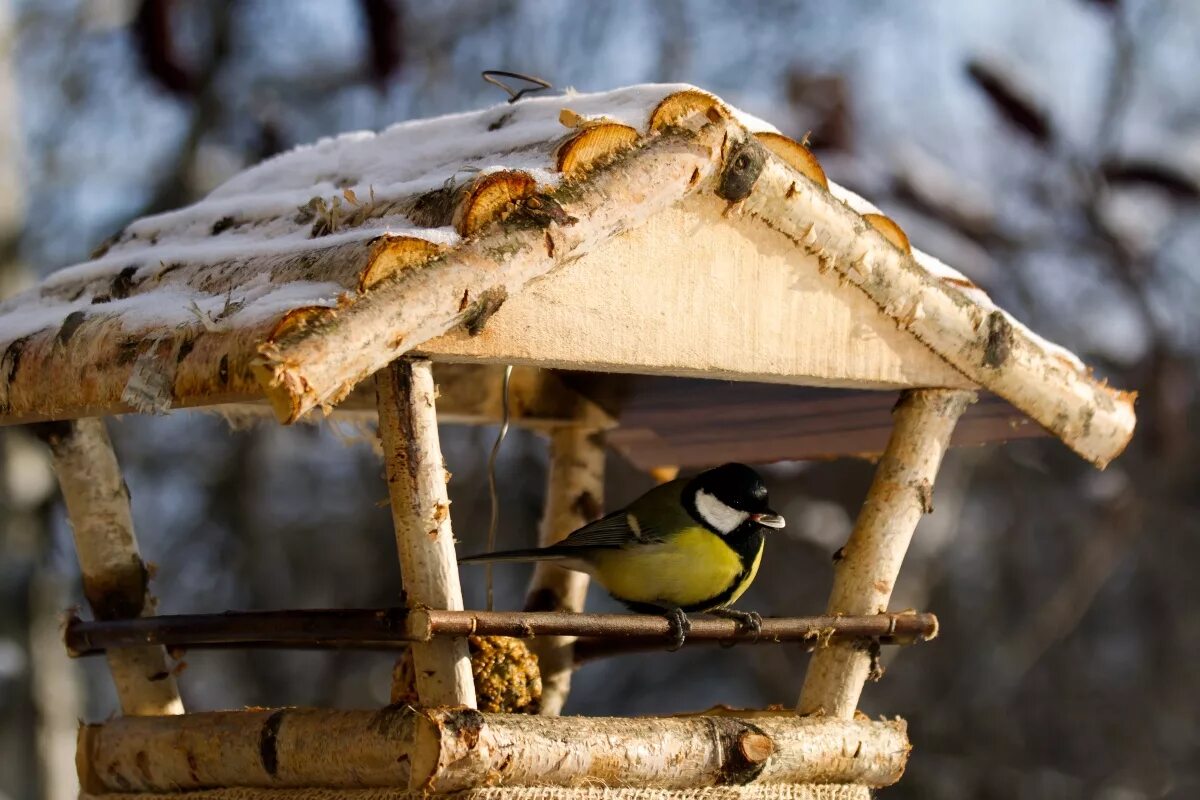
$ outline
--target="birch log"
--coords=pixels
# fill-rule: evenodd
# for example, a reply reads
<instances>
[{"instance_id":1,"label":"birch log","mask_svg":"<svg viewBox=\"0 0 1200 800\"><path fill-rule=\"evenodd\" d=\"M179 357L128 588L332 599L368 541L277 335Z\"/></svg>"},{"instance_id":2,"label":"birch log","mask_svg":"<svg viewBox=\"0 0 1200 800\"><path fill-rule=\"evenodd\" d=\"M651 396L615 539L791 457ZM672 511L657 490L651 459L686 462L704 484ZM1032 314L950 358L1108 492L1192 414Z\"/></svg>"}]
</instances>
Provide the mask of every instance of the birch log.
<instances>
[{"instance_id":1,"label":"birch log","mask_svg":"<svg viewBox=\"0 0 1200 800\"><path fill-rule=\"evenodd\" d=\"M129 495L102 419L86 418L67 423L48 423L34 428L49 447L70 520L81 569L85 595L97 619L111 620L153 615L157 602L149 590L149 571L140 556L133 529ZM153 646L112 651L106 655L123 712L132 715L183 714L182 703L162 646Z\"/></svg>"},{"instance_id":2,"label":"birch log","mask_svg":"<svg viewBox=\"0 0 1200 800\"><path fill-rule=\"evenodd\" d=\"M82 786L91 792L183 791L225 786L287 788L311 786L406 787L409 781L408 753L412 726L399 712L342 711L330 709L274 709L266 710L193 713L171 719L169 724L146 724L150 719L118 718L102 724L80 726L76 764Z\"/></svg>"},{"instance_id":3,"label":"birch log","mask_svg":"<svg viewBox=\"0 0 1200 800\"><path fill-rule=\"evenodd\" d=\"M81 785L87 793L185 791L224 787L363 789L391 787L438 793L483 787L573 787L596 786L695 790L712 786L826 784L888 786L902 775L910 748L904 722L803 718L791 713L724 716L625 718L546 717L481 713L470 709L415 709L393 706L377 711L339 711L324 709L287 709L196 713L177 718L122 718L81 728L78 755Z\"/></svg>"},{"instance_id":4,"label":"birch log","mask_svg":"<svg viewBox=\"0 0 1200 800\"><path fill-rule=\"evenodd\" d=\"M689 788L756 783L855 783L881 787L897 781L905 766L909 747L903 722L882 723L804 718L789 713L746 720L723 716L656 718L609 718L490 715L455 709L428 709L417 713L410 788L441 793L483 786L577 786L591 784L632 787Z\"/></svg>"},{"instance_id":5,"label":"birch log","mask_svg":"<svg viewBox=\"0 0 1200 800\"><path fill-rule=\"evenodd\" d=\"M412 608L463 610L463 604L449 512L446 471L440 447L435 406L435 390L430 363L425 360L395 362L377 373L379 432L384 452L386 473L407 605ZM475 706L476 700L467 642L463 638L438 640L413 646L417 693L423 704Z\"/></svg>"},{"instance_id":6,"label":"birch log","mask_svg":"<svg viewBox=\"0 0 1200 800\"><path fill-rule=\"evenodd\" d=\"M721 163L722 146L731 124L724 121L706 124L698 133L679 129L649 139L579 181L568 181L487 228L449 254L416 269L401 271L340 308L318 315L307 325L263 348L261 380L283 422L292 422L316 406L337 403L360 380L406 352L459 325L467 324L472 331L482 330L485 320L507 297L555 267L577 259L618 232L635 226L705 185Z\"/></svg>"},{"instance_id":7,"label":"birch log","mask_svg":"<svg viewBox=\"0 0 1200 800\"><path fill-rule=\"evenodd\" d=\"M1000 395L1055 434L1077 453L1102 468L1122 452L1134 432L1134 393L1118 391L1097 380L989 302L966 295L961 288L939 279L916 262L912 254L894 245L850 207L777 158L767 158L752 189L737 207L740 214L761 220L788 237L805 252L816 258L822 274L831 270L838 280L856 287L877 305L880 311L972 381Z\"/></svg>"},{"instance_id":8,"label":"birch log","mask_svg":"<svg viewBox=\"0 0 1200 800\"><path fill-rule=\"evenodd\" d=\"M784 784L763 786L755 785L704 790L629 789L598 787L575 788L561 787L522 787L496 788L484 787L455 794L455 800L596 800L759 800L871 800L872 794L870 787L842 784ZM335 790L324 788L297 788L287 790L287 800L427 800L426 794L405 789ZM194 792L187 800L280 800L280 791L271 789L235 787ZM179 794L167 792L140 793L133 797L122 793L97 794L84 792L79 795L79 800L179 800Z\"/></svg>"},{"instance_id":9,"label":"birch log","mask_svg":"<svg viewBox=\"0 0 1200 800\"><path fill-rule=\"evenodd\" d=\"M579 427L563 427L552 431L550 438L550 459L545 511L539 534L539 545L547 546L558 542L577 529L599 517L603 510L605 450L603 432ZM588 575L540 561L534 569L525 605L527 611L583 612L588 583ZM574 668L573 635L536 638L530 646L537 657L542 681L541 715L560 715L569 693L571 676Z\"/></svg>"},{"instance_id":10,"label":"birch log","mask_svg":"<svg viewBox=\"0 0 1200 800\"><path fill-rule=\"evenodd\" d=\"M912 390L904 393L894 415L894 428L854 528L836 566L828 614L874 614L886 611L902 561L921 516L932 511L933 483L957 420L974 399L974 393L957 390ZM871 670L872 654L860 644L834 644L814 652L799 701L800 714L824 714L844 719L852 719L865 681Z\"/></svg>"}]
</instances>

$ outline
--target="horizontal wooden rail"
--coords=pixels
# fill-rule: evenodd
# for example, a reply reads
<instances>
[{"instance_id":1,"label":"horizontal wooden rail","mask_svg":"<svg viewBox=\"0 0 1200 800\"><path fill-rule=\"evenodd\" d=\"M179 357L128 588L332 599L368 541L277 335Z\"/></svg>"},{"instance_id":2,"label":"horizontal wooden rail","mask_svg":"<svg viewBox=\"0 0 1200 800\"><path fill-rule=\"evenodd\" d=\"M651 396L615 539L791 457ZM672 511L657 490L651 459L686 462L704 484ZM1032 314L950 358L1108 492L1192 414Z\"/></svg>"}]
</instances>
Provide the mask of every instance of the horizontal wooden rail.
<instances>
[{"instance_id":1,"label":"horizontal wooden rail","mask_svg":"<svg viewBox=\"0 0 1200 800\"><path fill-rule=\"evenodd\" d=\"M667 619L652 615L567 613L563 612L487 612L386 608L289 610L165 616L109 621L68 620L65 633L66 647L72 656L92 655L111 649L154 644L195 649L232 647L263 648L392 650L435 638L473 635L527 638L539 636L578 636L577 660L668 646L672 639ZM687 643L751 643L796 642L814 645L857 640L874 640L884 644L908 644L933 638L938 633L936 616L925 613L892 613L863 616L820 616L764 619L759 635L742 630L734 620L695 616Z\"/></svg>"},{"instance_id":2,"label":"horizontal wooden rail","mask_svg":"<svg viewBox=\"0 0 1200 800\"><path fill-rule=\"evenodd\" d=\"M574 787L578 797L616 797L612 792L590 791L588 787L627 788L647 797L646 790L675 789L697 798L699 789L725 787L713 795L726 798L809 796L787 791L773 795L740 793L734 789L807 783L885 786L896 782L904 771L910 748L904 721L803 717L791 712L734 712L730 714L627 718L490 714L463 708L420 708L398 705L372 711L295 708L193 713L179 717L118 717L102 724L80 726L77 765L85 794L136 799L139 792L172 793L172 798L207 797L215 790L236 786L238 797L251 796L247 789L270 789L280 799L302 790L305 797L406 797L395 790L411 789L416 796L437 797L486 786L492 793L506 788L537 787L544 792L525 797L562 797L548 787Z\"/></svg>"}]
</instances>

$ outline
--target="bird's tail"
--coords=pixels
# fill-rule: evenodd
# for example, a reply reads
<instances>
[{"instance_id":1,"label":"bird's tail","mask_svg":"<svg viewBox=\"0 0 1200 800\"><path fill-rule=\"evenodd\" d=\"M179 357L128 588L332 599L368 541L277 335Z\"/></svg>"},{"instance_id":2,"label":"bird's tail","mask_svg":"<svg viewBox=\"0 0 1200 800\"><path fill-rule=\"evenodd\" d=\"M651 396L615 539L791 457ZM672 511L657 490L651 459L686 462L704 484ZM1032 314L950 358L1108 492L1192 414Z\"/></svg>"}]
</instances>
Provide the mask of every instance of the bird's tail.
<instances>
[{"instance_id":1,"label":"bird's tail","mask_svg":"<svg viewBox=\"0 0 1200 800\"><path fill-rule=\"evenodd\" d=\"M559 548L551 547L503 551L473 555L459 558L459 563L524 562L563 559L569 556Z\"/></svg>"}]
</instances>

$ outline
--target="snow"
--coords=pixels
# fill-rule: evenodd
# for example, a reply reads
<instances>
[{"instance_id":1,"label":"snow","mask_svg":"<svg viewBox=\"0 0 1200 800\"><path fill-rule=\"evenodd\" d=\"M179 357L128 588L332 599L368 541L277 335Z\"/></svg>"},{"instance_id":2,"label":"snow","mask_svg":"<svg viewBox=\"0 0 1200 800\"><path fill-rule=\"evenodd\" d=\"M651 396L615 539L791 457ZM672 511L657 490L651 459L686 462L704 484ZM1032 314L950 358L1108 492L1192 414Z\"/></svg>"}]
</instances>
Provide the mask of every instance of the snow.
<instances>
[{"instance_id":1,"label":"snow","mask_svg":"<svg viewBox=\"0 0 1200 800\"><path fill-rule=\"evenodd\" d=\"M336 283L304 282L265 290L251 286L239 286L234 297L208 294L168 277L152 290L95 306L92 302L122 270L132 266L135 286L167 264L212 265L236 259L292 254L370 239L386 234L412 236L450 247L461 239L451 227L420 228L396 211L320 237L311 236L311 223L297 223L298 210L319 196L327 205L337 200L343 217L356 208L344 191L348 188L359 204L382 204L406 199L495 170L523 170L545 189L558 184L553 148L568 132L558 120L564 107L586 118L603 117L644 131L653 108L667 95L692 87L676 84L639 85L602 93L536 97L475 111L395 124L379 132L349 132L285 152L238 174L194 205L134 221L104 256L59 270L36 287L0 304L0 344L60 325L71 312L84 310L118 316L129 331L195 323L197 309L216 315L230 301L242 309L226 318L226 324L249 324L300 306L328 304L347 288ZM229 221L215 234L214 222Z\"/></svg>"},{"instance_id":2,"label":"snow","mask_svg":"<svg viewBox=\"0 0 1200 800\"><path fill-rule=\"evenodd\" d=\"M117 316L127 329L137 331L197 324L200 313L230 326L251 325L302 306L335 304L337 296L351 287L330 281L304 281L275 285L265 274L237 288L232 295L207 293L189 285L184 278L166 277L139 294L138 287L165 264L207 265L254 257L291 254L353 242L365 242L384 234L413 236L451 247L460 241L452 227L420 228L391 206L384 214L324 236L312 237L312 223L297 220L298 210L316 198L339 203L343 218L361 204L373 203L381 207L498 169L526 171L542 188L552 188L561 178L555 170L555 146L568 132L558 118L564 107L583 118L616 121L644 132L651 112L668 94L696 88L681 84L647 84L598 93L532 97L480 110L395 124L379 132L349 132L288 151L241 172L191 206L141 219L131 224L104 256L57 271L37 287L0 303L0 344L61 325L71 312L83 310ZM984 291L960 284L966 277L931 256L914 249L915 261L935 279L951 279L971 300L990 310L996 308ZM92 298L107 291L112 280L133 265L133 296L93 305ZM831 182L830 193L859 213L878 213L878 209L860 196ZM737 120L753 132L778 131L772 124L733 108ZM1010 321L1083 370L1075 355L1039 338L1010 316ZM220 318L227 306L237 309Z\"/></svg>"}]
</instances>

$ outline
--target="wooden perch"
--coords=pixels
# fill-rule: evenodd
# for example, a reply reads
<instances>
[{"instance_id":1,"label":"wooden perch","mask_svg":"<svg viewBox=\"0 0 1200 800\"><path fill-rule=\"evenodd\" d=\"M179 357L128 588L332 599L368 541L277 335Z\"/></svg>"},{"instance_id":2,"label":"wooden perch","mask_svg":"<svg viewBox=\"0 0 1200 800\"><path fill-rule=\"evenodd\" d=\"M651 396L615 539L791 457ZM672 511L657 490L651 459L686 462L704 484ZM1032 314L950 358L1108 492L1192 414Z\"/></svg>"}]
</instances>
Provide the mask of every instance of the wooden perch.
<instances>
[{"instance_id":1,"label":"wooden perch","mask_svg":"<svg viewBox=\"0 0 1200 800\"><path fill-rule=\"evenodd\" d=\"M461 610L463 605L450 518L446 484L449 479L440 449L435 404L436 393L429 361L397 361L377 373L379 432L384 451L385 468L408 607ZM443 639L413 646L417 692L423 703L474 706L476 701L467 643L462 639Z\"/></svg>"},{"instance_id":2,"label":"wooden perch","mask_svg":"<svg viewBox=\"0 0 1200 800\"><path fill-rule=\"evenodd\" d=\"M449 254L414 270L402 270L336 310L331 310L311 324L264 347L260 377L283 422L292 422L317 405L335 404L361 380L404 353L458 325L469 324L480 331L488 316L509 296L558 265L578 258L618 231L633 227L701 186L720 164L719 154L728 123L706 125L698 134L680 130L653 139L620 155L591 174L586 181L567 181L554 191L532 197L506 219L490 225Z\"/></svg>"},{"instance_id":3,"label":"wooden perch","mask_svg":"<svg viewBox=\"0 0 1200 800\"><path fill-rule=\"evenodd\" d=\"M68 422L37 425L36 432L48 444L71 523L82 574L85 595L96 617L102 620L124 620L154 614L156 601L149 589L150 571L140 556L133 529L128 492L102 419L88 418ZM183 707L162 646L143 646L108 653L108 662L122 710L131 715L183 714Z\"/></svg>"},{"instance_id":4,"label":"wooden perch","mask_svg":"<svg viewBox=\"0 0 1200 800\"><path fill-rule=\"evenodd\" d=\"M73 656L93 655L111 648L136 647L151 644L190 648L239 646L246 647L393 649L446 637L480 636L545 637L590 637L578 644L597 651L596 639L619 641L617 651L631 643L642 647L667 647L672 638L665 618L649 615L550 612L409 610L402 608L228 612L221 614L160 616L131 620L95 621L69 620L64 634L68 652ZM932 639L937 633L937 618L924 612L857 616L824 616L764 619L760 637L741 631L734 620L696 616L686 643L718 642L755 643L800 642L816 644L874 638L885 644L905 644Z\"/></svg>"},{"instance_id":5,"label":"wooden perch","mask_svg":"<svg viewBox=\"0 0 1200 800\"><path fill-rule=\"evenodd\" d=\"M591 718L488 714L461 708L417 709L393 706L375 712L298 709L198 713L175 719L123 718L81 728L78 762L85 792L174 792L217 787L243 787L356 789L402 787L425 792L443 793L479 787L559 786L579 787L591 784L631 788L684 789L723 786L819 783L882 786L893 784L903 772L910 747L903 721L847 721L798 716L791 713L653 718Z\"/></svg>"},{"instance_id":6,"label":"wooden perch","mask_svg":"<svg viewBox=\"0 0 1200 800\"><path fill-rule=\"evenodd\" d=\"M974 399L974 393L954 390L912 390L905 393L895 411L893 431L887 447L876 468L875 476L854 528L837 562L828 610L829 614L874 614L886 611L901 565L917 525L923 515L932 511L933 482L958 419ZM873 654L859 644L839 644L817 650L810 663L799 703L800 713L821 713L846 719L853 717L864 684L872 670Z\"/></svg>"},{"instance_id":7,"label":"wooden perch","mask_svg":"<svg viewBox=\"0 0 1200 800\"><path fill-rule=\"evenodd\" d=\"M603 512L605 449L602 431L563 426L550 434L550 459L545 510L539 533L539 546L556 544L573 531L598 518ZM588 584L588 575L540 561L535 567L527 595L525 611L583 612ZM565 704L575 663L573 652L575 637L567 636L539 637L531 646L538 659L542 682L541 714L558 715Z\"/></svg>"},{"instance_id":8,"label":"wooden perch","mask_svg":"<svg viewBox=\"0 0 1200 800\"><path fill-rule=\"evenodd\" d=\"M892 243L896 236L879 231L855 211L780 159L767 157L752 189L739 203L739 214L762 220L791 239L804 252L817 258L821 272L832 271L839 279L858 288L877 305L880 311L975 383L994 391L1054 433L1079 454L1101 468L1122 452L1131 437L1135 422L1132 393L1118 391L1100 383L1001 311L968 297L960 287L938 279L916 262L910 253Z\"/></svg>"}]
</instances>

